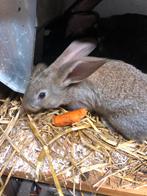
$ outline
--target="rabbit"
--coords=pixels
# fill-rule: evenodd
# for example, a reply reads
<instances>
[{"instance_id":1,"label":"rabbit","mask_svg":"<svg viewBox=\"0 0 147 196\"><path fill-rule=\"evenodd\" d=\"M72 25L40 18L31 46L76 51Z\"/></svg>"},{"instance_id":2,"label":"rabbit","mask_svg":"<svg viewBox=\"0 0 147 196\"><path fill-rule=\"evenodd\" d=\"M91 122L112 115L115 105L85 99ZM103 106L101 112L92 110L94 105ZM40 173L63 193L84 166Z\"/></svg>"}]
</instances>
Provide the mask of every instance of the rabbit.
<instances>
[{"instance_id":1,"label":"rabbit","mask_svg":"<svg viewBox=\"0 0 147 196\"><path fill-rule=\"evenodd\" d=\"M71 42L77 39L88 37L92 37L95 39L97 39L96 35L96 31L94 27L94 25L98 19L98 14L96 14L93 12L77 12L73 14L65 20L64 21L64 17L62 23L60 20L55 26L55 28L53 28L48 36L45 36L44 48L43 57L42 56L43 61L47 63L48 64L52 63L55 59L58 56L62 53Z\"/></svg>"},{"instance_id":2,"label":"rabbit","mask_svg":"<svg viewBox=\"0 0 147 196\"><path fill-rule=\"evenodd\" d=\"M68 46L71 41L78 38L87 36L91 36L97 38L98 42L97 47L90 56L94 56L122 60L127 63L131 64L145 73L147 73L147 35L147 16L139 14L132 14L114 15L106 18L100 17L98 13L97 14L91 10L96 4L95 0L88 3L88 0L86 1L77 2L77 8L74 4L63 16L61 21L61 16L59 21L54 23L51 33L45 38L44 57L43 59L47 64L53 62L56 57Z\"/></svg>"},{"instance_id":3,"label":"rabbit","mask_svg":"<svg viewBox=\"0 0 147 196\"><path fill-rule=\"evenodd\" d=\"M93 8L102 2L102 0L83 0L79 1L75 1L75 2L64 14L63 19L64 23L67 19L65 30L65 37L70 37L77 38L89 35L94 36L95 34L95 27L94 27L98 22L100 17L98 13L94 11L93 12Z\"/></svg>"},{"instance_id":4,"label":"rabbit","mask_svg":"<svg viewBox=\"0 0 147 196\"><path fill-rule=\"evenodd\" d=\"M59 66L73 60L73 59L77 59L81 57L86 56L90 53L95 49L97 45L97 41L95 39L87 38L83 38L85 39L76 40L71 43L64 51L50 66L51 69L55 70L59 68ZM33 73L31 79L30 77L30 82L28 85L28 89L31 83L35 80L34 79L38 77L47 67L47 65L43 63L38 63L37 66L34 67ZM25 106L25 108L29 106L26 101ZM33 108L30 108L30 110L33 110ZM26 91L28 91L27 88ZM35 107L34 110L36 110ZM24 99L25 101L25 98Z\"/></svg>"},{"instance_id":5,"label":"rabbit","mask_svg":"<svg viewBox=\"0 0 147 196\"><path fill-rule=\"evenodd\" d=\"M103 0L77 0L69 7L68 7L62 15L58 16L53 20L41 28L45 28L47 30L44 30L50 33L44 37L44 39L43 44L44 42L43 50L41 50L41 55L40 59L39 60L36 52L35 65L37 62L42 61L48 64L51 64L63 51L73 40L83 38L88 36L89 37L97 37L95 24L96 25L97 24L100 17L99 14L92 10L95 6L101 2ZM40 51L40 45L38 41L36 43L37 47L36 51ZM38 32L39 34L40 30L40 28Z\"/></svg>"},{"instance_id":6,"label":"rabbit","mask_svg":"<svg viewBox=\"0 0 147 196\"><path fill-rule=\"evenodd\" d=\"M133 66L122 61L103 58L82 56L73 61L73 59L62 64L54 65L44 69L45 70L33 78L27 89L23 99L23 104L25 109L32 112L36 112L43 108L44 109L50 109L57 108L60 106L67 106L71 109L74 109L83 107L95 112L99 115L115 130L128 139L133 139L138 142L142 142L147 139L147 75L138 70Z\"/></svg>"}]
</instances>

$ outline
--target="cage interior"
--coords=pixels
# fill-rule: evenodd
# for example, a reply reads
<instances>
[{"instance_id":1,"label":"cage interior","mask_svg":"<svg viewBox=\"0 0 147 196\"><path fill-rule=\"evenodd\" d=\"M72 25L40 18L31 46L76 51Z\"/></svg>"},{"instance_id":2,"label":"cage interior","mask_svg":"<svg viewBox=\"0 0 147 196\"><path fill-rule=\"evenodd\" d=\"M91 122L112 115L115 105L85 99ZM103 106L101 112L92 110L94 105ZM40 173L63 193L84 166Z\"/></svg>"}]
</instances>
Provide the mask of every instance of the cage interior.
<instances>
[{"instance_id":1,"label":"cage interior","mask_svg":"<svg viewBox=\"0 0 147 196\"><path fill-rule=\"evenodd\" d=\"M110 130L102 123L100 118L90 113L81 121L65 128L57 128L52 125L52 116L67 112L62 108L46 111L36 114L26 114L22 108L20 99L24 95L13 91L2 83L0 85L0 128L0 143L1 147L0 151L0 182L1 186L0 193L4 191L11 175L15 177L46 183L51 185L55 183L58 193L62 190L57 185L59 180L60 184L66 188L71 187L74 195L76 188L97 193L108 194L105 188L113 187L117 193L135 192L141 195L146 195L146 184L147 160L146 156L147 148L146 143L140 144L134 141L129 141L125 139L120 135ZM125 0L121 1L115 0L103 0L92 10L79 10L75 13L66 11L72 6L74 1L65 1L52 3L45 0L37 4L37 11L38 23L36 31L36 37L34 55L34 67L37 63L44 62L49 66L67 47L74 40L89 36L97 39L97 46L95 50L91 52L90 56L102 57L107 58L121 60L131 64L145 73L147 73L147 4L146 0ZM77 14L80 18L79 21L84 21L83 24L91 17L91 11L94 19L91 25L84 31L76 31L76 28L69 32L68 37L66 34L70 19ZM1 175L8 175L8 179L2 179ZM50 149L47 153L44 148L47 146ZM133 187L140 187L137 192ZM82 15L89 18L83 20ZM81 24L80 27L85 29L85 26ZM114 191L108 193L113 195ZM79 27L76 21L76 27Z\"/></svg>"}]
</instances>

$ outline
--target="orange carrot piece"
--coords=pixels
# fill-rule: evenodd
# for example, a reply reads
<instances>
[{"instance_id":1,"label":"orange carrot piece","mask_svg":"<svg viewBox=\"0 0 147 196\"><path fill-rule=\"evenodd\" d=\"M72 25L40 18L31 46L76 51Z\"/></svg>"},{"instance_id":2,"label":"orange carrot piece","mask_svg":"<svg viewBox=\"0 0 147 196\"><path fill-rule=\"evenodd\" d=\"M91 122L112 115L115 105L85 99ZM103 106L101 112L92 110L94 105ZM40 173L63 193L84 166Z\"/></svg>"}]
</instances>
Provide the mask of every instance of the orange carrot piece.
<instances>
[{"instance_id":1,"label":"orange carrot piece","mask_svg":"<svg viewBox=\"0 0 147 196\"><path fill-rule=\"evenodd\" d=\"M80 108L82 109L79 109L67 112L63 114L59 115L54 115L52 119L52 124L55 126L63 127L66 126L71 125L76 122L78 122L83 118L86 116L87 112L88 111L84 108Z\"/></svg>"}]
</instances>

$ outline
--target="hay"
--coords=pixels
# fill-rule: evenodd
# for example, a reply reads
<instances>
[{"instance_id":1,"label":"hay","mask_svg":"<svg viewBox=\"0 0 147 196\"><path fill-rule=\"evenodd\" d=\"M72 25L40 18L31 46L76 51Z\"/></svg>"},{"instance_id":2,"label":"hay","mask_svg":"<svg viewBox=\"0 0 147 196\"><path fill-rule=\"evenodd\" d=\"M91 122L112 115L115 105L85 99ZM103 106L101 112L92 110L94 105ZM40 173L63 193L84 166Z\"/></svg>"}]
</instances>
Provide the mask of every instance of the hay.
<instances>
[{"instance_id":1,"label":"hay","mask_svg":"<svg viewBox=\"0 0 147 196\"><path fill-rule=\"evenodd\" d=\"M58 127L54 127L51 123L52 116L55 114L59 114L65 112L65 109L54 110L36 114L27 115L22 109L20 101L11 101L7 99L5 100L0 100L0 163L0 195L2 194L11 176L18 176L19 173L24 178L39 181L48 182L52 177L57 188L59 195L63 195L60 183L62 180L62 185L66 186L66 182L69 181L73 183L73 194L75 191L76 183L80 183L82 179L88 179L87 174L92 171L95 171L97 175L96 181L92 185L95 190L97 190L104 184L114 185L113 181L115 178L115 186L126 188L146 186L147 158L147 150L146 141L142 144L138 144L133 141L127 141L119 135L107 129L100 121L98 117L94 117L89 114L80 122L75 124L71 127L66 127L62 128ZM1 178L4 173L8 175L5 183Z\"/></svg>"}]
</instances>

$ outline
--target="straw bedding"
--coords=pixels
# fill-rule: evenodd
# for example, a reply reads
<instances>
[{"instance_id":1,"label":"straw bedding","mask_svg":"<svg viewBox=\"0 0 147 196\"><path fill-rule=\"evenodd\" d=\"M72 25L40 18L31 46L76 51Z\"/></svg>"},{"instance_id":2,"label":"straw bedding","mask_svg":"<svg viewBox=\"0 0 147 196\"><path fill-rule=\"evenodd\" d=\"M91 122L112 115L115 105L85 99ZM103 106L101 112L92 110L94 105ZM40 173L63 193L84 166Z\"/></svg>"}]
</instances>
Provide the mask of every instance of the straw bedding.
<instances>
[{"instance_id":1,"label":"straw bedding","mask_svg":"<svg viewBox=\"0 0 147 196\"><path fill-rule=\"evenodd\" d=\"M75 184L87 180L92 172L94 172L95 179L91 182L94 189L97 190L104 184L109 184L115 186L127 188L133 187L146 186L147 179L146 175L147 171L147 146L145 141L143 144L138 144L133 141L128 141L126 140L116 133L112 132L105 127L98 118L89 114L81 121L70 126L64 127L54 127L51 122L52 116L60 113L64 113L65 109L54 110L36 114L26 114L22 109L20 101L7 99L0 101L0 195L4 190L11 176L19 176L28 179L32 179L38 181L47 182L51 179L53 179L60 196L62 192L60 181L65 187L67 181L73 182L73 189L75 189ZM8 176L5 182L1 178L4 173L8 175Z\"/></svg>"}]
</instances>

